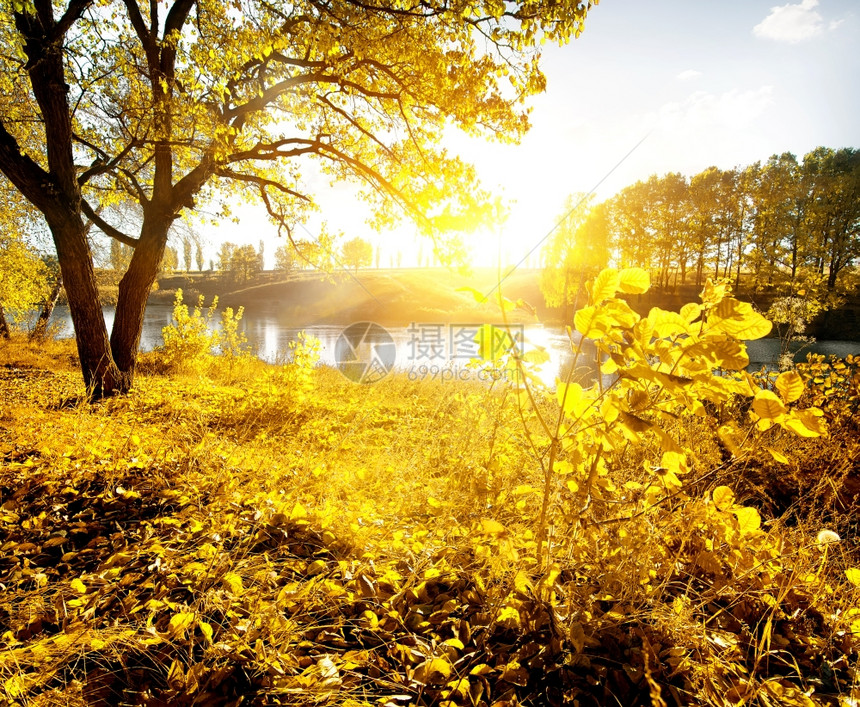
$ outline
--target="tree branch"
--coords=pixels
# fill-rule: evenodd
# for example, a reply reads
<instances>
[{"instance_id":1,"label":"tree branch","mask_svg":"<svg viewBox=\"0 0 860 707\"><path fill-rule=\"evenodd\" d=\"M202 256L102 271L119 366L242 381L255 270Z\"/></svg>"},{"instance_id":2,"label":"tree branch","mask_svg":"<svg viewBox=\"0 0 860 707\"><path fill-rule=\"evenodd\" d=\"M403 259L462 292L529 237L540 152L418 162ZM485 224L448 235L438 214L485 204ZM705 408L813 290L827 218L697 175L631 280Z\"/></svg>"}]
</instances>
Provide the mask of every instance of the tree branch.
<instances>
[{"instance_id":1,"label":"tree branch","mask_svg":"<svg viewBox=\"0 0 860 707\"><path fill-rule=\"evenodd\" d=\"M82 16L85 11L92 4L92 0L71 0L66 11L54 27L51 33L51 41L56 42L62 39L74 23Z\"/></svg>"},{"instance_id":2,"label":"tree branch","mask_svg":"<svg viewBox=\"0 0 860 707\"><path fill-rule=\"evenodd\" d=\"M138 245L139 239L128 236L106 222L92 208L85 199L81 198L81 210L102 232L118 241L134 248Z\"/></svg>"},{"instance_id":3,"label":"tree branch","mask_svg":"<svg viewBox=\"0 0 860 707\"><path fill-rule=\"evenodd\" d=\"M325 96L317 95L318 100L328 106L343 117L358 130L382 148L392 159L396 161L396 159L390 148L382 142L371 132L365 128L352 116L344 110L335 105Z\"/></svg>"},{"instance_id":4,"label":"tree branch","mask_svg":"<svg viewBox=\"0 0 860 707\"><path fill-rule=\"evenodd\" d=\"M323 144L318 140L296 137L267 143L259 142L249 150L234 153L227 158L227 162L243 162L247 160L275 160L281 157L296 157L314 152L319 153L318 147ZM290 150L282 151L280 150L287 145L303 145Z\"/></svg>"},{"instance_id":5,"label":"tree branch","mask_svg":"<svg viewBox=\"0 0 860 707\"><path fill-rule=\"evenodd\" d=\"M155 73L158 68L158 48L155 40L155 36L149 32L135 0L124 0L124 4L127 10L129 19L141 43L147 58L147 64L151 75L149 80L155 80Z\"/></svg>"},{"instance_id":6,"label":"tree branch","mask_svg":"<svg viewBox=\"0 0 860 707\"><path fill-rule=\"evenodd\" d=\"M13 185L33 204L44 213L49 209L56 206L56 189L52 176L30 157L22 153L16 140L6 129L5 125L0 119L0 169Z\"/></svg>"},{"instance_id":7,"label":"tree branch","mask_svg":"<svg viewBox=\"0 0 860 707\"><path fill-rule=\"evenodd\" d=\"M226 168L220 168L214 173L218 176L257 185L263 192L267 186L276 189L281 192L302 200L308 203L312 203L312 199L307 196L287 187L279 182L254 175L243 173L235 172Z\"/></svg>"},{"instance_id":8,"label":"tree branch","mask_svg":"<svg viewBox=\"0 0 860 707\"><path fill-rule=\"evenodd\" d=\"M373 168L326 143L320 143L319 154L333 161L340 161L352 167L355 172L373 187L386 193L400 203L401 207L418 220L429 224L430 222L426 215L398 188Z\"/></svg>"}]
</instances>

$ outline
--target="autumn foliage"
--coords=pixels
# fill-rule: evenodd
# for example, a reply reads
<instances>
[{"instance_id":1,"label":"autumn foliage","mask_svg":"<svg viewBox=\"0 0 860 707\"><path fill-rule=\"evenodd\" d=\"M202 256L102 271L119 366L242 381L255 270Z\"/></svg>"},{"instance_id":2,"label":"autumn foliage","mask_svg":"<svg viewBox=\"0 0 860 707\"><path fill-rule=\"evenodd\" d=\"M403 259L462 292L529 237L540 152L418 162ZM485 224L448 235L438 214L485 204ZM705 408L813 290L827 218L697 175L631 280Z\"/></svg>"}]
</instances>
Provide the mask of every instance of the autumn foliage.
<instances>
[{"instance_id":1,"label":"autumn foliage","mask_svg":"<svg viewBox=\"0 0 860 707\"><path fill-rule=\"evenodd\" d=\"M719 282L706 285L700 303L639 317L624 300L650 285L643 270L607 270L597 277L569 335L575 357L585 358L584 336L594 340L603 374L586 378L575 364L552 391L538 384L539 351L511 352L476 365L508 367L510 383L416 383L396 374L372 386L354 386L330 369L315 367L314 342L304 339L287 365L247 367L224 378L217 367L142 376L133 394L96 404L78 403L82 385L68 368L43 366L16 341L3 347L0 494L0 580L6 589L0 600L0 700L8 704L226 704L447 705L850 705L859 698L860 580L852 474L821 464L856 454L857 361L813 361L793 372L749 375L744 340L766 334L770 324ZM805 508L776 507L775 478L795 477ZM809 495L826 478L831 491Z\"/></svg>"}]
</instances>

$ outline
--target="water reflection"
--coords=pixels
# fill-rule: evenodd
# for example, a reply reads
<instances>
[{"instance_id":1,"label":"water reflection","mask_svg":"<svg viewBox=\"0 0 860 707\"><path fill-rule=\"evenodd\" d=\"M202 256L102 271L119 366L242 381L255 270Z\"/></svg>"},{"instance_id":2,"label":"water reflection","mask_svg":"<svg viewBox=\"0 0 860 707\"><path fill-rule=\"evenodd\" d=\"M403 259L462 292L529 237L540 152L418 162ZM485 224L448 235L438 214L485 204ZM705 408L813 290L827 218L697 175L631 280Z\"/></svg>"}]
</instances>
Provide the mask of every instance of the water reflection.
<instances>
[{"instance_id":1,"label":"water reflection","mask_svg":"<svg viewBox=\"0 0 860 707\"><path fill-rule=\"evenodd\" d=\"M317 337L321 341L320 359L325 365L336 366L336 347L338 339L346 326L328 324L300 327L293 326L275 311L246 311L239 325L255 354L268 362L281 363L288 359L290 342L296 342L301 331ZM443 377L443 371L458 371L464 368L469 356L457 356L450 325L429 325L444 328L449 340L444 356L430 346L417 350L415 343L416 333L405 327L387 327L396 345L395 368L408 372L421 366L426 367L418 371L422 377ZM561 327L526 326L523 331L527 350L535 347L544 348L551 358L543 365L539 375L548 385L552 385L557 377L565 379L573 360L571 340ZM141 350L148 351L162 344L162 329L171 322L172 304L149 304L146 311L141 339ZM781 343L773 339L764 339L747 343L751 370L776 367ZM850 354L860 354L860 342L840 341L822 341L802 350L795 359L804 360L808 352L844 357ZM593 343L586 341L573 380L589 380L595 375ZM70 336L73 332L67 307L57 306L51 322L60 330L60 336ZM107 306L103 312L109 330L113 323L114 309ZM433 356L419 356L429 353Z\"/></svg>"}]
</instances>

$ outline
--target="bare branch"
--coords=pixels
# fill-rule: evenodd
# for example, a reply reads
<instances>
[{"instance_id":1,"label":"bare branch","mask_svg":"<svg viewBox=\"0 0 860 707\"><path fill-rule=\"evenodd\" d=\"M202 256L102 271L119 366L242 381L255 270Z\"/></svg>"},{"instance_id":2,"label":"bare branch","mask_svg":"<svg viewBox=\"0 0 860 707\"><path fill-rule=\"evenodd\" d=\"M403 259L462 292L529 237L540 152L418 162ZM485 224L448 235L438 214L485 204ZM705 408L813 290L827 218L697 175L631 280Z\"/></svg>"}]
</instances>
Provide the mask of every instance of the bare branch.
<instances>
[{"instance_id":1,"label":"bare branch","mask_svg":"<svg viewBox=\"0 0 860 707\"><path fill-rule=\"evenodd\" d=\"M262 192L267 187L271 187L283 193L295 197L308 203L313 203L311 198L288 187L279 182L254 175L243 173L233 171L225 168L217 169L215 173L218 176L257 185Z\"/></svg>"},{"instance_id":2,"label":"bare branch","mask_svg":"<svg viewBox=\"0 0 860 707\"><path fill-rule=\"evenodd\" d=\"M135 0L124 0L124 4L128 12L129 19L137 35L146 54L148 67L151 74L155 73L158 67L158 48L155 36L148 30ZM154 75L149 79L155 79Z\"/></svg>"},{"instance_id":3,"label":"bare branch","mask_svg":"<svg viewBox=\"0 0 860 707\"><path fill-rule=\"evenodd\" d=\"M138 245L139 239L128 236L106 222L98 214L88 203L85 199L81 199L81 210L102 232L118 241L134 248Z\"/></svg>"},{"instance_id":4,"label":"bare branch","mask_svg":"<svg viewBox=\"0 0 860 707\"><path fill-rule=\"evenodd\" d=\"M343 117L358 130L382 148L392 159L396 159L390 148L382 142L371 132L365 128L352 116L344 110L334 105L326 96L317 95L318 100L328 106Z\"/></svg>"}]
</instances>

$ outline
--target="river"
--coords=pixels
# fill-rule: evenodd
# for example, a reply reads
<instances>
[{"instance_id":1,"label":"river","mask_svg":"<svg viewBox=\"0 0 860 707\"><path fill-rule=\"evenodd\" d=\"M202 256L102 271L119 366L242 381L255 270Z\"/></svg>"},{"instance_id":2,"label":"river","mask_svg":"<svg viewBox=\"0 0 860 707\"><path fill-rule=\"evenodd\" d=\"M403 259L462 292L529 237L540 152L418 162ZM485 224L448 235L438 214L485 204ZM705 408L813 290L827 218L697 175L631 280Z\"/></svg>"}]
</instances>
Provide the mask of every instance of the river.
<instances>
[{"instance_id":1,"label":"river","mask_svg":"<svg viewBox=\"0 0 860 707\"><path fill-rule=\"evenodd\" d=\"M478 325L425 323L411 327L385 327L395 344L394 367L411 372L413 377L428 378L450 376L449 371L461 368L474 353L473 333ZM246 310L240 326L252 350L264 360L276 363L286 361L290 342L296 341L300 332L307 332L321 341L320 361L328 365L335 365L337 343L347 325L321 325L297 327L270 311L258 312ZM542 367L541 377L550 385L570 361L570 344L562 328L526 325L521 332L528 348L541 345L550 355L550 361ZM171 322L172 304L149 304L146 310L141 340L141 350L151 350L162 344L162 328ZM776 338L747 342L751 370L776 367L781 344ZM819 341L797 353L796 360L803 360L808 352L844 357L851 354L860 355L860 341ZM72 336L72 325L67 307L57 306L51 320L58 336ZM108 329L113 325L114 309L107 306L103 311Z\"/></svg>"}]
</instances>

